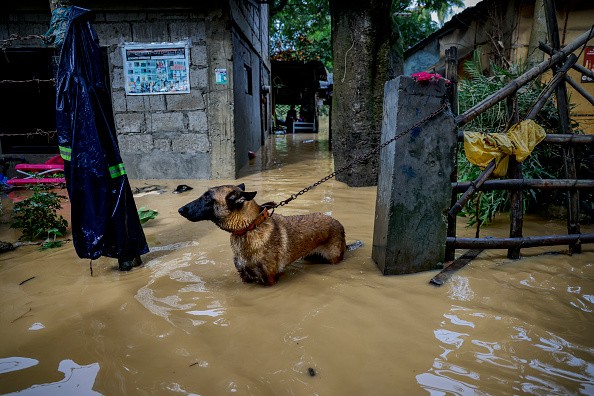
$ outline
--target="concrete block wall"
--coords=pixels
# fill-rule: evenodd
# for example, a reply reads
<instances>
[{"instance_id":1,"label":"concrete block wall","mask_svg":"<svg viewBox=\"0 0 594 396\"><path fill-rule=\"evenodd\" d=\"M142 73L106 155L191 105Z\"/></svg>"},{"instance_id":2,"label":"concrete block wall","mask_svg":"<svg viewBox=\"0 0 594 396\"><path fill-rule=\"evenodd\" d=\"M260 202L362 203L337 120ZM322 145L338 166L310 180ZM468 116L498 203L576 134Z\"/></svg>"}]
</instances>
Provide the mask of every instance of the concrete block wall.
<instances>
[{"instance_id":1,"label":"concrete block wall","mask_svg":"<svg viewBox=\"0 0 594 396\"><path fill-rule=\"evenodd\" d=\"M93 25L100 39L100 45L107 48L108 53L114 115L122 157L129 177L144 179L159 178L206 179L211 177L210 145L207 106L209 92L206 27L204 15L185 12L98 12ZM124 87L124 74L122 54L122 44L126 42L145 43L190 40L190 94L144 95L126 95Z\"/></svg>"},{"instance_id":2,"label":"concrete block wall","mask_svg":"<svg viewBox=\"0 0 594 396\"><path fill-rule=\"evenodd\" d=\"M81 6L95 10L93 26L107 55L106 62L112 96L113 111L122 156L129 178L155 178L192 179L235 178L247 150L257 150L256 144L263 144L259 106L260 85L270 85L270 63L268 53L268 5L248 0L221 0L190 7L175 1L158 9L144 10L140 1L126 2L116 6L99 2L80 2ZM190 94L130 96L125 95L122 44L126 42L144 43L161 42L173 42L190 39ZM49 4L40 2L31 8L15 6L0 13L0 36L42 34L49 28ZM242 46L247 48L254 75L254 98L253 103L239 96L246 94L234 88L234 53L232 31L237 33ZM215 84L215 72L217 68L226 68L229 81L226 85ZM13 42L13 48L28 47L45 47L38 39ZM236 128L236 117L251 120L249 127ZM246 104L237 108L236 101Z\"/></svg>"}]
</instances>

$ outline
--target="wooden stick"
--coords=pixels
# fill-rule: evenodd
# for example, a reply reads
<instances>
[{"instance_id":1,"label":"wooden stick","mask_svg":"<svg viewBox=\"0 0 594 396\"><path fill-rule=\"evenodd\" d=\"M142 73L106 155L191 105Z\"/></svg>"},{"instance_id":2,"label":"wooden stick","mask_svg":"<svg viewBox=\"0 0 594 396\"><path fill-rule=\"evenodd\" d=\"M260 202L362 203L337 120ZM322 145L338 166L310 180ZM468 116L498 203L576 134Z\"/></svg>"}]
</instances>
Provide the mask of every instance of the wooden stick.
<instances>
[{"instance_id":1,"label":"wooden stick","mask_svg":"<svg viewBox=\"0 0 594 396\"><path fill-rule=\"evenodd\" d=\"M581 65L576 63L572 67L577 71L593 79L594 79L594 71L586 68L585 67ZM551 47L546 44L542 42L539 42L539 48L544 52L550 55L551 55L557 52L558 51L554 51Z\"/></svg>"},{"instance_id":2,"label":"wooden stick","mask_svg":"<svg viewBox=\"0 0 594 396\"><path fill-rule=\"evenodd\" d=\"M582 179L525 179L507 179L487 180L480 186L479 190L483 191L487 191L507 189L541 189L545 190L556 189L577 189L590 190L594 189L594 180ZM456 182L452 184L452 190L458 193L468 190L472 186L474 182Z\"/></svg>"},{"instance_id":3,"label":"wooden stick","mask_svg":"<svg viewBox=\"0 0 594 396\"><path fill-rule=\"evenodd\" d=\"M574 244L594 243L594 233L586 234L572 234L562 235L540 236L535 236L519 238L493 238L489 237L485 238L460 238L446 237L446 245L450 245L456 248L463 249L508 249L514 247L528 248L535 247Z\"/></svg>"},{"instance_id":4,"label":"wooden stick","mask_svg":"<svg viewBox=\"0 0 594 396\"><path fill-rule=\"evenodd\" d=\"M544 106L546 102L557 88L561 84L565 82L564 78L569 69L577 62L577 56L574 54L570 54L567 59L567 60L563 65L558 71L542 93L537 101L533 106L529 113L526 115L525 119L534 119L536 116Z\"/></svg>"},{"instance_id":5,"label":"wooden stick","mask_svg":"<svg viewBox=\"0 0 594 396\"><path fill-rule=\"evenodd\" d=\"M579 93L587 100L593 105L594 105L594 96L590 95L587 91L585 91L583 87L570 77L566 75L565 78L566 82L568 83Z\"/></svg>"},{"instance_id":6,"label":"wooden stick","mask_svg":"<svg viewBox=\"0 0 594 396\"><path fill-rule=\"evenodd\" d=\"M511 204L510 207L510 237L523 237L523 190L520 189L509 191ZM507 103L508 113L508 129L519 121L519 117L517 99L517 94L508 97ZM509 161L507 173L510 178L519 179L523 179L522 164L518 162L515 155L511 155ZM511 259L520 259L520 248L510 248L508 251L507 257Z\"/></svg>"},{"instance_id":7,"label":"wooden stick","mask_svg":"<svg viewBox=\"0 0 594 396\"><path fill-rule=\"evenodd\" d=\"M459 127L464 125L474 119L480 114L494 105L501 100L514 93L520 88L540 75L553 66L563 61L567 56L589 40L594 36L594 30L589 30L579 36L572 42L552 55L550 59L545 60L509 83L499 91L491 95L475 106L455 118L455 121Z\"/></svg>"},{"instance_id":8,"label":"wooden stick","mask_svg":"<svg viewBox=\"0 0 594 396\"><path fill-rule=\"evenodd\" d=\"M594 144L594 135L563 134L547 134L545 138L541 143L560 144ZM464 141L464 131L459 131L457 134L458 141Z\"/></svg>"},{"instance_id":9,"label":"wooden stick","mask_svg":"<svg viewBox=\"0 0 594 396\"><path fill-rule=\"evenodd\" d=\"M452 206L448 213L448 217L451 218L455 217L460 211L471 197L473 193L479 189L487 179L493 172L495 170L496 164L495 160L492 160L485 168L482 173L478 176L476 180L470 183L470 185L459 200Z\"/></svg>"},{"instance_id":10,"label":"wooden stick","mask_svg":"<svg viewBox=\"0 0 594 396\"><path fill-rule=\"evenodd\" d=\"M439 286L443 285L456 271L462 268L469 263L479 255L484 249L476 249L474 250L470 250L466 252L461 256L446 267L439 273L430 280L430 283L434 285Z\"/></svg>"},{"instance_id":11,"label":"wooden stick","mask_svg":"<svg viewBox=\"0 0 594 396\"><path fill-rule=\"evenodd\" d=\"M571 123L569 111L569 102L565 83L564 81L556 87L557 110L559 116L560 128L562 133L572 133ZM560 48L559 32L555 4L555 0L543 0L549 40L553 49L556 50ZM567 216L567 226L568 234L580 234L579 215L579 193L576 189L568 191ZM574 150L572 146L564 146L563 152L565 176L568 180L577 178L577 173L575 161ZM571 242L569 246L570 253L574 252L579 253L581 249L580 245L575 243ZM554 65L552 69L554 72L558 72L558 66ZM590 32L594 33L594 25Z\"/></svg>"},{"instance_id":12,"label":"wooden stick","mask_svg":"<svg viewBox=\"0 0 594 396\"><path fill-rule=\"evenodd\" d=\"M446 50L446 72L445 76L451 83L451 107L454 115L458 115L458 65L457 48L453 46ZM448 218L447 232L447 236L456 236L457 218L456 216ZM458 161L455 159L450 177L450 182L456 182L458 178ZM446 247L445 254L445 261L453 261L455 258L455 249ZM457 194L452 191L450 202L450 206L453 206L457 200ZM458 153L458 145L455 145L454 158L457 159Z\"/></svg>"}]
</instances>

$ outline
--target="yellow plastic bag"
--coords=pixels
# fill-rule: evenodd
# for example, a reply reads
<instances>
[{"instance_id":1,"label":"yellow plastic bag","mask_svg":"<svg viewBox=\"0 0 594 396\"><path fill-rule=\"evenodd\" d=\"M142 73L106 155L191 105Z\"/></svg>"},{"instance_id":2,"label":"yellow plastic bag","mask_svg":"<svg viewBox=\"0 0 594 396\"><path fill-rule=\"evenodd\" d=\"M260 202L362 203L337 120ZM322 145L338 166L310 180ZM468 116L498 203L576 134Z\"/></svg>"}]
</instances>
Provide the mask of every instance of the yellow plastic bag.
<instances>
[{"instance_id":1,"label":"yellow plastic bag","mask_svg":"<svg viewBox=\"0 0 594 396\"><path fill-rule=\"evenodd\" d=\"M501 133L485 134L478 132L464 132L464 147L466 156L471 163L478 166L483 170L492 160L496 160L496 167L493 173L494 177L501 177L506 175L510 155L515 155L518 162L524 161L538 144L545 138L546 134L543 128L532 120L526 120L512 126L506 133Z\"/></svg>"}]
</instances>

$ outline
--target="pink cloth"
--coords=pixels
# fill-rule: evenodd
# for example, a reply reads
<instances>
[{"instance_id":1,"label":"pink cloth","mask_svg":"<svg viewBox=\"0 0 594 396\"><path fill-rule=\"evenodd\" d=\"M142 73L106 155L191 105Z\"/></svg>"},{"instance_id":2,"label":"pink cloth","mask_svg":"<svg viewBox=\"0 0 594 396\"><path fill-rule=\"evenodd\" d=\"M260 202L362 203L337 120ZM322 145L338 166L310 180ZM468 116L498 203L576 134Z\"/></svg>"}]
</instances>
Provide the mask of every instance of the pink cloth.
<instances>
[{"instance_id":1,"label":"pink cloth","mask_svg":"<svg viewBox=\"0 0 594 396\"><path fill-rule=\"evenodd\" d=\"M435 74L424 72L419 72L411 75L415 80L420 82L423 81L434 81L444 78L439 74L435 73ZM446 83L449 83L449 80L446 80Z\"/></svg>"}]
</instances>

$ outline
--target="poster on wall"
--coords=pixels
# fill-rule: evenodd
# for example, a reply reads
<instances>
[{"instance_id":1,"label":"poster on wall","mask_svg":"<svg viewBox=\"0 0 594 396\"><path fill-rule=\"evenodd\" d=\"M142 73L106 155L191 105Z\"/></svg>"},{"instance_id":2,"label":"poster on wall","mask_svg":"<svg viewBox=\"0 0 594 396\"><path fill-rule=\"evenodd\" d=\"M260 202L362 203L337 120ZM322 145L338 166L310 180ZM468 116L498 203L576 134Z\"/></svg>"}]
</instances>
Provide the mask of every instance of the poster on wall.
<instances>
[{"instance_id":1,"label":"poster on wall","mask_svg":"<svg viewBox=\"0 0 594 396\"><path fill-rule=\"evenodd\" d=\"M126 95L177 94L190 93L189 74L189 45L187 41L172 43L152 43L148 44L128 43L123 44L123 61Z\"/></svg>"},{"instance_id":2,"label":"poster on wall","mask_svg":"<svg viewBox=\"0 0 594 396\"><path fill-rule=\"evenodd\" d=\"M586 46L584 52L584 56L583 65L585 68L590 70L594 72L594 46ZM584 83L594 83L594 79L586 75L582 75L581 82Z\"/></svg>"},{"instance_id":3,"label":"poster on wall","mask_svg":"<svg viewBox=\"0 0 594 396\"><path fill-rule=\"evenodd\" d=\"M227 72L227 68L216 68L215 71L215 83L220 85L222 84L223 85L228 84Z\"/></svg>"}]
</instances>

